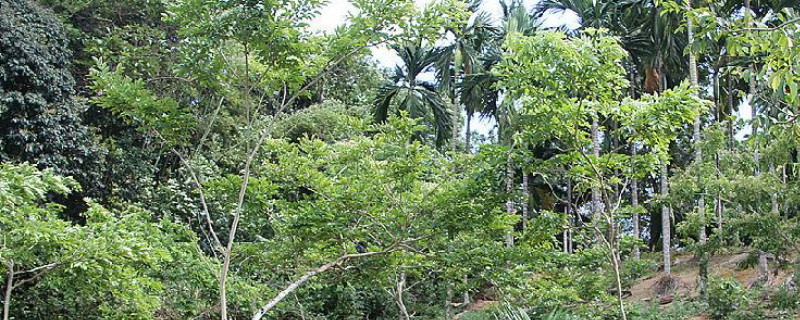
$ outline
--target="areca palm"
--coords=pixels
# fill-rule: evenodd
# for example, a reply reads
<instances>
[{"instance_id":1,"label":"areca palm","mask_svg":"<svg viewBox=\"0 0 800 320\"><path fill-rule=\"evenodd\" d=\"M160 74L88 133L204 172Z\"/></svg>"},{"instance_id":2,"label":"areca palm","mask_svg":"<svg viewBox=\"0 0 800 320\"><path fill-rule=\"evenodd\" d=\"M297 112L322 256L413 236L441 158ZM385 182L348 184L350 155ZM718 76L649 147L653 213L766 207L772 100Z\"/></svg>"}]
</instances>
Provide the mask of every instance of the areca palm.
<instances>
[{"instance_id":1,"label":"areca palm","mask_svg":"<svg viewBox=\"0 0 800 320\"><path fill-rule=\"evenodd\" d=\"M461 113L462 104L467 116L466 127L466 152L470 151L470 143L471 119L475 112L482 111L484 100L479 98L484 93L478 89L487 89L483 87L471 87L466 92L464 85L465 81L473 74L483 72L482 55L489 47L494 45L498 32L498 28L491 24L491 18L488 13L480 11L475 13L471 21L459 29L453 29L449 30L454 37L453 41L439 50L439 57L436 64L439 83L440 87L449 94L454 106L454 114ZM455 152L456 147L457 127L455 121L452 126L452 151ZM479 3L473 3L474 7ZM457 117L452 118L456 121Z\"/></svg>"},{"instance_id":2,"label":"areca palm","mask_svg":"<svg viewBox=\"0 0 800 320\"><path fill-rule=\"evenodd\" d=\"M503 55L502 45L507 36L512 33L519 33L525 35L531 35L540 29L540 24L535 14L529 12L520 0L514 0L510 2L500 1L502 12L501 22L487 37L489 41L485 43L478 59L479 64L473 63L471 72L465 75L461 84L461 97L465 107L474 112L480 112L482 117L493 117L501 127L506 125L509 120L508 112L501 110L504 105L498 104L499 93L494 85L498 79L490 72L495 65L501 61Z\"/></svg>"},{"instance_id":3,"label":"areca palm","mask_svg":"<svg viewBox=\"0 0 800 320\"><path fill-rule=\"evenodd\" d=\"M392 47L404 64L395 66L394 71L390 78L391 82L385 84L380 87L374 103L373 115L376 122L385 122L390 112L406 111L411 118L420 119L425 123L430 124L436 139L436 145L441 146L447 139L452 123L451 119L454 115L448 110L447 105L436 90L433 83L420 80L419 77L422 73L430 71L439 54L438 50L433 49L423 46L421 41L410 41Z\"/></svg>"},{"instance_id":4,"label":"areca palm","mask_svg":"<svg viewBox=\"0 0 800 320\"><path fill-rule=\"evenodd\" d=\"M673 14L661 14L654 0L624 0L620 1L604 0L546 0L539 4L537 11L541 13L571 11L575 13L581 20L581 28L606 28L613 34L619 37L623 46L630 54L631 64L639 70L638 74L644 74L642 87L645 92L653 92L660 91L665 87L675 85L685 77L685 73L687 61L683 53L687 43L685 34L673 32L682 24L681 16Z\"/></svg>"}]
</instances>

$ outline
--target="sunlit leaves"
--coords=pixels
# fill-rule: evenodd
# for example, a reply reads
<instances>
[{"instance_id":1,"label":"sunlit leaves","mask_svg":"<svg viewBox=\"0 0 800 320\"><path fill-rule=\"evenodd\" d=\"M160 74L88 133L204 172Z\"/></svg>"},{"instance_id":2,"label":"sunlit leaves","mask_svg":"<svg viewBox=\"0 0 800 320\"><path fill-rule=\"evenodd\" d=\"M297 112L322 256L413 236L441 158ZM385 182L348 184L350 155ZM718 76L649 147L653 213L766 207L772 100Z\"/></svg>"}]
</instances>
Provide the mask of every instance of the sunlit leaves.
<instances>
[{"instance_id":1,"label":"sunlit leaves","mask_svg":"<svg viewBox=\"0 0 800 320\"><path fill-rule=\"evenodd\" d=\"M121 66L112 72L106 64L99 62L97 68L92 70L91 77L93 81L92 88L100 94L93 101L114 113L130 123L137 124L141 130L147 133L154 129L171 143L180 144L188 143L196 126L196 120L188 110L170 98L159 98L148 90L142 80L135 80L123 75Z\"/></svg>"}]
</instances>

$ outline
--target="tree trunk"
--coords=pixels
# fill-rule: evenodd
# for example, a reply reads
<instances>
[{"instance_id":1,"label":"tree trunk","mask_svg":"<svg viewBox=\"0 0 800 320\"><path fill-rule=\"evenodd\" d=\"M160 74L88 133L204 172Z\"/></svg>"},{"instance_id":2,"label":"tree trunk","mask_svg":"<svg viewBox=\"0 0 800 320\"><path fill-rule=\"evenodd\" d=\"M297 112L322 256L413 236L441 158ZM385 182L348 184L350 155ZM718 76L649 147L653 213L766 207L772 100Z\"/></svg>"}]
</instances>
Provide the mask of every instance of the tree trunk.
<instances>
[{"instance_id":1,"label":"tree trunk","mask_svg":"<svg viewBox=\"0 0 800 320\"><path fill-rule=\"evenodd\" d=\"M708 260L705 245L707 241L707 237L705 227L705 206L704 193L701 189L696 208L701 221L698 236L701 248L698 250L699 272L698 288L701 295L705 293L707 283L708 269ZM693 50L694 40L693 21L687 17L687 27L689 54L689 61L690 81L694 90L699 90L699 83L696 56ZM698 144L701 138L700 134L701 128L701 117L699 112L694 120L693 133L692 141L695 145L695 152L694 159L695 163L699 165L702 161L702 150ZM692 0L687 0L687 9L692 10ZM697 91L693 94L697 96Z\"/></svg>"},{"instance_id":2,"label":"tree trunk","mask_svg":"<svg viewBox=\"0 0 800 320\"><path fill-rule=\"evenodd\" d=\"M754 74L754 66L750 63L749 68L750 76L749 81L748 104L752 111L752 115L753 137L755 137L756 141L754 145L754 174L756 177L760 177L760 154L758 140L758 112L754 104L753 104L756 86ZM765 253L759 250L758 258L759 264L759 278L764 281L768 285L770 281L770 277L767 258ZM752 12L749 0L745 0L745 16L747 27L752 27ZM773 200L772 204L774 208L775 203Z\"/></svg>"},{"instance_id":3,"label":"tree trunk","mask_svg":"<svg viewBox=\"0 0 800 320\"><path fill-rule=\"evenodd\" d=\"M466 121L465 146L465 150L468 154L472 152L471 147L471 122L473 115L470 111L469 113L468 111Z\"/></svg>"},{"instance_id":4,"label":"tree trunk","mask_svg":"<svg viewBox=\"0 0 800 320\"><path fill-rule=\"evenodd\" d=\"M579 218L577 212L573 212L572 186L571 179L567 178L567 211L571 214L570 218L575 218L574 225L575 227L579 226ZM572 230L568 225L568 234L567 232L568 240L567 244L568 246L568 252L573 254L574 250L574 244L572 240L573 235L572 234Z\"/></svg>"},{"instance_id":5,"label":"tree trunk","mask_svg":"<svg viewBox=\"0 0 800 320\"><path fill-rule=\"evenodd\" d=\"M454 158L457 150L458 124L458 116L460 113L461 108L460 103L460 95L456 89L459 77L459 73L458 66L455 67L454 77L453 92L454 96L453 103L453 107L451 137L451 153Z\"/></svg>"},{"instance_id":6,"label":"tree trunk","mask_svg":"<svg viewBox=\"0 0 800 320\"><path fill-rule=\"evenodd\" d=\"M627 320L627 317L625 309L622 289L620 260L617 251L612 249L611 253L612 255L612 260L614 268L616 282L618 303L621 314L622 320Z\"/></svg>"},{"instance_id":7,"label":"tree trunk","mask_svg":"<svg viewBox=\"0 0 800 320\"><path fill-rule=\"evenodd\" d=\"M444 308L445 306L445 315L446 319L453 319L452 302L454 295L453 287L452 282L449 282L447 288L445 303Z\"/></svg>"},{"instance_id":8,"label":"tree trunk","mask_svg":"<svg viewBox=\"0 0 800 320\"><path fill-rule=\"evenodd\" d=\"M393 247L384 251L349 254L344 255L330 262L309 271L304 274L285 288L263 306L252 316L252 320L259 320L287 296L313 277L330 269L350 259L360 258L369 256L385 254L391 252L396 251Z\"/></svg>"},{"instance_id":9,"label":"tree trunk","mask_svg":"<svg viewBox=\"0 0 800 320\"><path fill-rule=\"evenodd\" d=\"M8 320L10 316L10 312L11 294L13 289L15 272L14 271L14 264L12 260L8 264L9 269L7 273L6 280L6 285L4 297L3 310L3 320Z\"/></svg>"},{"instance_id":10,"label":"tree trunk","mask_svg":"<svg viewBox=\"0 0 800 320\"><path fill-rule=\"evenodd\" d=\"M631 180L631 184L630 188L631 194L631 204L634 208L634 212L632 217L633 227L633 237L637 242L640 238L640 218L637 207L639 206L638 195L639 191L637 179L635 175L636 171L636 167L635 163L637 154L636 145L635 143L631 143L631 160L633 168L633 176ZM641 257L640 249L638 243L634 245L633 252L634 258L638 261Z\"/></svg>"},{"instance_id":11,"label":"tree trunk","mask_svg":"<svg viewBox=\"0 0 800 320\"><path fill-rule=\"evenodd\" d=\"M591 195L592 223L602 229L599 224L601 220L600 216L601 212L600 208L601 202L600 195L600 191L596 185L592 185ZM600 155L599 134L599 126L596 112L593 112L592 116L591 129L592 151L593 158L592 161L597 161ZM602 235L601 231L596 231L595 239L599 244L599 239Z\"/></svg>"},{"instance_id":12,"label":"tree trunk","mask_svg":"<svg viewBox=\"0 0 800 320\"><path fill-rule=\"evenodd\" d=\"M406 276L405 272L402 272L396 286L396 301L401 313L402 319L409 320L410 318L403 300L403 293L405 290Z\"/></svg>"},{"instance_id":13,"label":"tree trunk","mask_svg":"<svg viewBox=\"0 0 800 320\"><path fill-rule=\"evenodd\" d=\"M721 102L721 91L719 81L720 76L718 68L715 68L713 76L713 82L714 102L716 109L717 116L716 114L717 121L722 121L724 112L722 111ZM722 211L723 213L721 195L718 191L715 196L715 210L718 228L718 232L723 232ZM717 151L714 156L717 180L719 178L720 169L719 156L719 152Z\"/></svg>"},{"instance_id":14,"label":"tree trunk","mask_svg":"<svg viewBox=\"0 0 800 320\"><path fill-rule=\"evenodd\" d=\"M470 304L470 299L469 290L467 289L466 288L463 294L463 304L465 307ZM469 284L468 283L468 277L467 275L463 275L465 276L463 277L465 285Z\"/></svg>"},{"instance_id":15,"label":"tree trunk","mask_svg":"<svg viewBox=\"0 0 800 320\"><path fill-rule=\"evenodd\" d=\"M506 190L508 198L506 201L506 213L510 215L514 214L515 212L513 197L514 177L514 164L511 150L509 152L507 160L506 176ZM506 243L509 247L514 245L513 230L508 233Z\"/></svg>"},{"instance_id":16,"label":"tree trunk","mask_svg":"<svg viewBox=\"0 0 800 320\"><path fill-rule=\"evenodd\" d=\"M777 197L777 193L773 193L770 198L771 198L771 211L775 213L779 212L779 206ZM774 175L775 171L775 165L771 163L769 166L769 172Z\"/></svg>"},{"instance_id":17,"label":"tree trunk","mask_svg":"<svg viewBox=\"0 0 800 320\"><path fill-rule=\"evenodd\" d=\"M522 212L522 227L523 233L526 229L529 217L530 192L529 187L529 178L528 174L523 172L522 177L522 191L523 195Z\"/></svg>"},{"instance_id":18,"label":"tree trunk","mask_svg":"<svg viewBox=\"0 0 800 320\"><path fill-rule=\"evenodd\" d=\"M664 272L666 277L670 277L671 273L670 230L670 210L668 204L662 204L662 242L663 250ZM662 159L661 170L661 193L664 197L668 196L668 172L667 163Z\"/></svg>"},{"instance_id":19,"label":"tree trunk","mask_svg":"<svg viewBox=\"0 0 800 320\"><path fill-rule=\"evenodd\" d=\"M570 231L569 222L571 219L570 209L571 205L571 194L570 196L571 191L567 189L567 198L564 207L564 213L567 219L566 218L567 223L564 227L562 234L562 248L564 253L570 253L570 242L569 237ZM568 186L569 189L569 183Z\"/></svg>"},{"instance_id":20,"label":"tree trunk","mask_svg":"<svg viewBox=\"0 0 800 320\"><path fill-rule=\"evenodd\" d=\"M716 200L715 198L716 204L715 209L717 217L718 232L722 233L724 232L723 219L723 214L724 210L722 198L719 190L716 195ZM720 157L718 151L715 155L716 176L718 180L720 177Z\"/></svg>"},{"instance_id":21,"label":"tree trunk","mask_svg":"<svg viewBox=\"0 0 800 320\"><path fill-rule=\"evenodd\" d=\"M733 123L734 103L733 87L732 78L732 70L729 70L727 74L728 101L728 112L727 116L728 120L729 149L730 153L734 151L735 144Z\"/></svg>"}]
</instances>

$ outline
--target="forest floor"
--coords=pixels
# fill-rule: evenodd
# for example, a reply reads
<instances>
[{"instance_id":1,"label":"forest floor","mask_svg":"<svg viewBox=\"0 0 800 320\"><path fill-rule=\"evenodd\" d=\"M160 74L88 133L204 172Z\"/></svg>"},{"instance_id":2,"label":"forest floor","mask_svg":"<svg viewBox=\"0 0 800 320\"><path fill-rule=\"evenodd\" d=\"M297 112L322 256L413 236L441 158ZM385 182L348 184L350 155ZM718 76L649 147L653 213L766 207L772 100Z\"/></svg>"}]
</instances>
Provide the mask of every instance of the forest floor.
<instances>
[{"instance_id":1,"label":"forest floor","mask_svg":"<svg viewBox=\"0 0 800 320\"><path fill-rule=\"evenodd\" d=\"M672 271L672 277L677 280L678 285L673 294L666 297L658 295L655 291L659 281L664 275L662 267L659 272L639 279L630 289L630 295L625 299L631 302L660 302L662 310L671 308L675 301L682 301L693 300L698 297L697 283L699 271L697 260L692 254L678 254L674 256ZM731 252L731 253L715 255L709 259L709 277L732 278L748 289L759 280L759 271L756 265L747 263L748 258L752 258L748 252ZM792 274L792 270L784 268L779 268L776 262L770 260L770 280L767 286L767 290L776 290L785 284ZM702 320L711 319L708 315L702 314L687 319L690 320ZM786 319L793 315L781 312L779 317L766 317L770 319Z\"/></svg>"},{"instance_id":2,"label":"forest floor","mask_svg":"<svg viewBox=\"0 0 800 320\"><path fill-rule=\"evenodd\" d=\"M741 267L742 263L749 257L747 252L732 253L712 256L709 260L709 275L724 278L734 278L742 285L749 287L759 278L757 266ZM674 257L674 263L672 269L672 277L678 280L678 287L674 295L678 298L693 298L697 296L697 283L699 271L697 261L691 254L679 254ZM631 294L627 299L631 301L647 301L658 298L654 290L656 284L665 274L661 271L640 279L630 288ZM791 274L790 270L779 269L776 274L771 275L769 287L776 287L784 284ZM775 272L773 263L771 261L771 272Z\"/></svg>"},{"instance_id":3,"label":"forest floor","mask_svg":"<svg viewBox=\"0 0 800 320\"><path fill-rule=\"evenodd\" d=\"M673 253L672 277L677 279L678 286L674 292L666 297L658 295L655 290L660 279L664 276L663 268L659 268L659 272L649 274L637 280L630 288L630 293L625 299L630 302L660 302L662 310L680 306L673 302L693 300L698 296L697 287L697 282L699 270L697 261L691 253ZM759 274L757 266L753 263L748 264L749 252L730 252L712 256L709 260L709 273L710 277L734 278L743 286L748 288L758 280ZM785 268L777 268L777 262L770 260L771 276L767 289L776 289L785 284L793 272ZM489 309L496 306L498 302L491 299L477 299L465 308L465 313ZM706 314L687 319L692 320L703 320L710 319ZM660 254L651 258L658 259Z\"/></svg>"}]
</instances>

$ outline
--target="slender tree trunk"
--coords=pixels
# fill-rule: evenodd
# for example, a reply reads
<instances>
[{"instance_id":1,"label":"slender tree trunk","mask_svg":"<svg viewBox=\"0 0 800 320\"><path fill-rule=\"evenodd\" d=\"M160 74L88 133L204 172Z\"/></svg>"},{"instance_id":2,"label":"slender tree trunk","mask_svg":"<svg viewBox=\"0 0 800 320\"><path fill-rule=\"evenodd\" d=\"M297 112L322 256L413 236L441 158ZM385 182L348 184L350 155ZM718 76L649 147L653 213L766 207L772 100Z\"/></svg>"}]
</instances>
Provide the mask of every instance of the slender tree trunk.
<instances>
[{"instance_id":1,"label":"slender tree trunk","mask_svg":"<svg viewBox=\"0 0 800 320\"><path fill-rule=\"evenodd\" d=\"M507 158L506 179L506 190L508 197L506 201L506 213L510 215L515 213L514 203L513 199L514 175L514 164L512 154L510 150ZM514 245L513 229L512 231L508 233L506 243L509 247Z\"/></svg>"},{"instance_id":2,"label":"slender tree trunk","mask_svg":"<svg viewBox=\"0 0 800 320\"><path fill-rule=\"evenodd\" d=\"M664 272L666 277L671 277L671 265L670 226L670 210L668 204L662 204L662 242L663 250ZM668 196L668 166L666 161L662 160L661 167L661 193L664 197Z\"/></svg>"},{"instance_id":3,"label":"slender tree trunk","mask_svg":"<svg viewBox=\"0 0 800 320\"><path fill-rule=\"evenodd\" d=\"M530 190L529 189L529 175L523 172L522 177L522 191L523 195L522 212L522 227L523 233L526 229L529 218Z\"/></svg>"},{"instance_id":4,"label":"slender tree trunk","mask_svg":"<svg viewBox=\"0 0 800 320\"><path fill-rule=\"evenodd\" d=\"M395 251L395 249L388 249L383 251L348 254L342 256L317 268L308 271L286 287L257 311L254 314L251 319L254 320L259 320L268 312L291 293L292 293L308 281L313 277L330 269L348 260L367 257L375 255L380 255Z\"/></svg>"},{"instance_id":5,"label":"slender tree trunk","mask_svg":"<svg viewBox=\"0 0 800 320\"><path fill-rule=\"evenodd\" d=\"M592 161L597 161L600 155L599 132L599 126L596 112L593 112L592 116L591 129L592 151L593 158ZM600 213L601 215L600 205L601 207L600 191L596 185L592 185L591 195L592 223L600 227L599 223L601 220ZM597 230L595 237L597 242L599 242L599 238L603 236L601 232Z\"/></svg>"},{"instance_id":6,"label":"slender tree trunk","mask_svg":"<svg viewBox=\"0 0 800 320\"><path fill-rule=\"evenodd\" d=\"M756 84L754 74L755 69L752 63L749 67L750 76L749 81L748 104L752 111L752 116L753 120L752 124L753 128L753 136L756 140L753 153L755 166L754 173L756 177L760 177L760 156L758 130L758 112L753 102L756 89ZM760 278L766 281L767 285L770 281L770 277L767 258L765 253L763 251L759 251L758 259L759 263ZM752 14L750 0L745 0L745 17L748 27L752 27Z\"/></svg>"},{"instance_id":7,"label":"slender tree trunk","mask_svg":"<svg viewBox=\"0 0 800 320\"><path fill-rule=\"evenodd\" d=\"M722 122L724 112L722 111L721 102L721 91L719 81L720 76L719 73L719 68L715 68L713 76L713 82L714 102L716 109L716 117L718 122ZM718 191L715 196L715 210L717 222L718 232L723 232L722 212L723 214L721 195ZM718 149L714 156L717 180L719 179L720 171L719 154Z\"/></svg>"},{"instance_id":8,"label":"slender tree trunk","mask_svg":"<svg viewBox=\"0 0 800 320\"><path fill-rule=\"evenodd\" d=\"M454 75L454 82L453 87L454 92L452 121L451 138L451 152L454 158L457 150L458 124L458 118L461 109L460 96L459 92L456 89L459 77L459 67L456 65Z\"/></svg>"},{"instance_id":9,"label":"slender tree trunk","mask_svg":"<svg viewBox=\"0 0 800 320\"><path fill-rule=\"evenodd\" d=\"M612 261L614 265L614 269L617 289L617 296L620 310L621 314L622 320L627 320L627 317L624 305L624 302L622 290L620 260L618 252L614 250L611 251L612 257Z\"/></svg>"},{"instance_id":10,"label":"slender tree trunk","mask_svg":"<svg viewBox=\"0 0 800 320\"><path fill-rule=\"evenodd\" d=\"M574 225L576 228L579 224L577 212L573 212L573 207L572 184L571 179L567 178L567 209L569 214L571 214L570 218L575 218ZM568 231L567 235L568 237L568 253L574 253L573 233L571 227L570 229L568 223Z\"/></svg>"},{"instance_id":11,"label":"slender tree trunk","mask_svg":"<svg viewBox=\"0 0 800 320\"><path fill-rule=\"evenodd\" d=\"M771 211L775 213L779 212L779 206L777 197L777 193L773 193L770 198L771 198ZM774 175L775 173L775 168L774 164L770 163L769 168L769 172Z\"/></svg>"},{"instance_id":12,"label":"slender tree trunk","mask_svg":"<svg viewBox=\"0 0 800 320\"><path fill-rule=\"evenodd\" d=\"M724 210L723 203L719 190L716 195L716 200L715 198L716 204L715 209L717 217L717 221L718 231L720 233L724 232L723 219L723 214ZM720 179L720 156L718 151L715 155L716 177L718 179Z\"/></svg>"},{"instance_id":13,"label":"slender tree trunk","mask_svg":"<svg viewBox=\"0 0 800 320\"><path fill-rule=\"evenodd\" d=\"M633 168L632 167L633 174L630 187L631 193L631 204L634 208L634 212L632 217L633 227L633 237L637 242L640 238L640 217L638 212L639 200L638 195L639 191L638 184L638 180L635 175L636 173L636 161L637 151L635 143L631 143L631 160ZM633 247L633 254L635 259L639 260L641 257L640 249L638 243Z\"/></svg>"},{"instance_id":14,"label":"slender tree trunk","mask_svg":"<svg viewBox=\"0 0 800 320\"><path fill-rule=\"evenodd\" d=\"M454 295L453 287L452 282L448 282L446 297L444 306L445 308L445 315L446 319L453 319L452 302Z\"/></svg>"},{"instance_id":15,"label":"slender tree trunk","mask_svg":"<svg viewBox=\"0 0 800 320\"><path fill-rule=\"evenodd\" d=\"M11 261L7 264L9 269L7 273L6 280L6 285L4 297L3 310L3 320L8 320L10 316L10 312L11 296L14 284L14 278L15 274L14 269L14 263L15 262Z\"/></svg>"},{"instance_id":16,"label":"slender tree trunk","mask_svg":"<svg viewBox=\"0 0 800 320\"><path fill-rule=\"evenodd\" d=\"M466 288L463 294L463 304L465 307L470 304L470 299L469 290L467 289ZM463 279L466 286L468 283L468 276L466 275L464 275Z\"/></svg>"},{"instance_id":17,"label":"slender tree trunk","mask_svg":"<svg viewBox=\"0 0 800 320\"><path fill-rule=\"evenodd\" d=\"M705 245L707 241L707 237L705 227L705 203L703 187L702 185L699 197L698 195L697 210L701 220L698 237L701 247L698 252L699 268L699 272L698 289L701 294L705 293L707 284L708 268L708 260ZM693 89L699 91L699 83L696 56L693 50L694 42L693 21L687 17L687 27L689 54L689 61L690 81ZM701 116L699 112L694 120L693 136L692 139L695 146L694 162L699 165L702 161L702 149L699 147L701 126ZM692 10L692 0L687 0L687 9ZM697 91L694 92L695 96L698 95Z\"/></svg>"},{"instance_id":18,"label":"slender tree trunk","mask_svg":"<svg viewBox=\"0 0 800 320\"><path fill-rule=\"evenodd\" d=\"M569 235L570 231L569 222L571 220L570 207L571 205L570 192L571 191L567 190L567 197L566 202L564 206L564 213L566 217L566 224L564 227L562 234L562 248L564 253L570 253L570 244Z\"/></svg>"},{"instance_id":19,"label":"slender tree trunk","mask_svg":"<svg viewBox=\"0 0 800 320\"><path fill-rule=\"evenodd\" d=\"M729 70L727 74L728 101L728 112L727 116L728 120L729 149L730 153L734 151L735 144L733 123L734 103L733 87L732 78L732 70Z\"/></svg>"},{"instance_id":20,"label":"slender tree trunk","mask_svg":"<svg viewBox=\"0 0 800 320\"><path fill-rule=\"evenodd\" d=\"M468 154L472 152L471 147L471 123L473 115L472 112L468 112L467 115L466 121L465 146L465 150Z\"/></svg>"},{"instance_id":21,"label":"slender tree trunk","mask_svg":"<svg viewBox=\"0 0 800 320\"><path fill-rule=\"evenodd\" d=\"M564 213L567 218L567 223L564 227L562 234L562 248L564 253L570 253L569 234L570 230L569 226L569 222L571 218L570 211L570 204L568 199L566 204L565 202L564 211Z\"/></svg>"},{"instance_id":22,"label":"slender tree trunk","mask_svg":"<svg viewBox=\"0 0 800 320\"><path fill-rule=\"evenodd\" d=\"M407 310L403 300L403 293L405 290L406 277L406 273L402 272L398 281L396 285L396 301L401 313L402 319L407 320L411 319Z\"/></svg>"},{"instance_id":23,"label":"slender tree trunk","mask_svg":"<svg viewBox=\"0 0 800 320\"><path fill-rule=\"evenodd\" d=\"M636 208L639 204L638 199L639 191L638 184L638 180L636 176L637 168L636 164L637 150L636 142L631 142L630 146L631 150L631 171L632 173L630 185L631 203L632 207ZM640 222L640 214L635 210L632 216L633 232L634 239L638 241L641 237ZM629 72L630 82L629 95L631 99L635 99L635 90L634 86L635 78L635 68L631 60ZM640 248L637 242L633 249L633 255L635 260L640 260L641 256ZM634 137L636 134L635 129L632 133Z\"/></svg>"}]
</instances>

